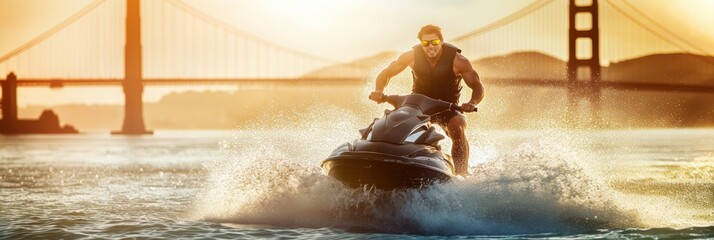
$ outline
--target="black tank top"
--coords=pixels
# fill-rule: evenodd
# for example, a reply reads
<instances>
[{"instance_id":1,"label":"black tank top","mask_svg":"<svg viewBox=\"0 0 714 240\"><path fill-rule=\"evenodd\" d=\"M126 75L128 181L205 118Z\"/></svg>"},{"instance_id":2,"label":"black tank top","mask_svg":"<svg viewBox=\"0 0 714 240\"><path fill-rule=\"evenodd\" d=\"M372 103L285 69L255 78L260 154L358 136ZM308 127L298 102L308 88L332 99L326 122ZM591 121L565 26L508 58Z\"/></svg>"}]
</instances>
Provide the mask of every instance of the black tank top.
<instances>
[{"instance_id":1,"label":"black tank top","mask_svg":"<svg viewBox=\"0 0 714 240\"><path fill-rule=\"evenodd\" d=\"M422 94L434 98L454 103L458 103L461 87L461 76L456 76L453 71L453 63L456 53L462 51L451 44L445 43L442 46L442 55L433 69L428 62L427 57L421 46L417 45L413 47L414 53L414 66L412 70L413 80L413 85L412 92Z\"/></svg>"}]
</instances>

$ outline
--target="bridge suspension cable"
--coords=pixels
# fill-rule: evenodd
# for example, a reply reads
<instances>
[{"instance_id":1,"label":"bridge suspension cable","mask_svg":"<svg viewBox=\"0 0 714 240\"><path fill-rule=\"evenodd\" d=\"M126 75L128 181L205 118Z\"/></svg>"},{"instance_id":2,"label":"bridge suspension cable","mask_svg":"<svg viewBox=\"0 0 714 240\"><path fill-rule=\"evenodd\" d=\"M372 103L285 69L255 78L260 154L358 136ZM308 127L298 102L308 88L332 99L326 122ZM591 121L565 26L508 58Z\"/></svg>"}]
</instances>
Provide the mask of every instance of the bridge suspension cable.
<instances>
[{"instance_id":1,"label":"bridge suspension cable","mask_svg":"<svg viewBox=\"0 0 714 240\"><path fill-rule=\"evenodd\" d=\"M300 51L280 45L242 30L220 19L210 15L180 0L146 1L148 11L154 13L147 16L145 21L146 27L154 30L147 32L146 38L151 40L146 43L147 67L146 76L156 78L175 78L178 72L182 78L267 78L336 77L349 78L365 76L367 66L358 66L354 64L342 64L335 60ZM164 56L175 56L170 59Z\"/></svg>"},{"instance_id":2,"label":"bridge suspension cable","mask_svg":"<svg viewBox=\"0 0 714 240\"><path fill-rule=\"evenodd\" d=\"M94 0L58 24L4 55L0 59L0 75L16 72L20 79L49 77L54 78L118 78L122 76L123 58L122 59L123 32L118 29L123 29L122 1L116 1Z\"/></svg>"},{"instance_id":3,"label":"bridge suspension cable","mask_svg":"<svg viewBox=\"0 0 714 240\"><path fill-rule=\"evenodd\" d=\"M229 24L224 21L209 15L187 4L180 0L163 0L173 5L179 9L212 25L219 28L229 31L234 34L244 36L267 44L271 47L287 52L295 54L303 57L312 59L320 61L327 63L338 63L338 61L322 57L299 51L286 47L282 46L241 30Z\"/></svg>"},{"instance_id":4,"label":"bridge suspension cable","mask_svg":"<svg viewBox=\"0 0 714 240\"><path fill-rule=\"evenodd\" d=\"M482 34L499 28L503 26L507 25L532 13L546 6L554 0L536 0L530 4L511 14L490 24L465 34L456 37L451 40L455 42L460 41L465 39L477 36Z\"/></svg>"},{"instance_id":5,"label":"bridge suspension cable","mask_svg":"<svg viewBox=\"0 0 714 240\"><path fill-rule=\"evenodd\" d=\"M60 31L64 29L89 13L106 1L104 0L95 0L89 4L85 7L65 20L61 22L47 31L17 48L0 57L0 63L4 63L9 59L18 55L40 43L51 37Z\"/></svg>"}]
</instances>

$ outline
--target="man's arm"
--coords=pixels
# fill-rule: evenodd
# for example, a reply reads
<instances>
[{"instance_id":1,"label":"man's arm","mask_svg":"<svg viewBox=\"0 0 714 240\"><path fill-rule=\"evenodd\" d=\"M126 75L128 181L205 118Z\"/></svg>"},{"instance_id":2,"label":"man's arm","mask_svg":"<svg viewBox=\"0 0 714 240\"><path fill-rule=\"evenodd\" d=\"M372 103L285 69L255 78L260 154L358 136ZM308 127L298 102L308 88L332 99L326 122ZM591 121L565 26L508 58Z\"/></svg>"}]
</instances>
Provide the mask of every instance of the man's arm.
<instances>
[{"instance_id":1,"label":"man's arm","mask_svg":"<svg viewBox=\"0 0 714 240\"><path fill-rule=\"evenodd\" d=\"M484 96L484 88L477 73L473 68L469 60L462 55L457 53L455 57L454 63L457 73L461 75L466 85L472 89L472 94L471 98L467 103L473 106L479 104L482 100Z\"/></svg>"},{"instance_id":2,"label":"man's arm","mask_svg":"<svg viewBox=\"0 0 714 240\"><path fill-rule=\"evenodd\" d=\"M381 71L376 78L376 82L375 91L370 95L370 99L377 101L380 100L383 95L382 93L384 89L387 85L390 79L394 76L402 72L409 64L413 60L414 56L413 50L404 53L400 55L398 59L394 61L386 68Z\"/></svg>"}]
</instances>

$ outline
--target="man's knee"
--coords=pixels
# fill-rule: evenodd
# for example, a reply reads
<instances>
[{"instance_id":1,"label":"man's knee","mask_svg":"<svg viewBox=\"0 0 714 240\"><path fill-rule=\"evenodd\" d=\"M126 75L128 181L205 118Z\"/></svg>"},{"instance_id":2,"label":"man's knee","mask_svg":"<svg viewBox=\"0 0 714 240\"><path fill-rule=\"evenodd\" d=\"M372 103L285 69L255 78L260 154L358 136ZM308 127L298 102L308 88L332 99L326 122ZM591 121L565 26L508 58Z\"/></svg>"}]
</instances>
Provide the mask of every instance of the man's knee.
<instances>
[{"instance_id":1,"label":"man's knee","mask_svg":"<svg viewBox=\"0 0 714 240\"><path fill-rule=\"evenodd\" d=\"M455 140L459 140L465 138L465 136L464 132L467 125L466 119L464 116L458 115L456 116L451 118L448 123L447 127L452 139Z\"/></svg>"}]
</instances>

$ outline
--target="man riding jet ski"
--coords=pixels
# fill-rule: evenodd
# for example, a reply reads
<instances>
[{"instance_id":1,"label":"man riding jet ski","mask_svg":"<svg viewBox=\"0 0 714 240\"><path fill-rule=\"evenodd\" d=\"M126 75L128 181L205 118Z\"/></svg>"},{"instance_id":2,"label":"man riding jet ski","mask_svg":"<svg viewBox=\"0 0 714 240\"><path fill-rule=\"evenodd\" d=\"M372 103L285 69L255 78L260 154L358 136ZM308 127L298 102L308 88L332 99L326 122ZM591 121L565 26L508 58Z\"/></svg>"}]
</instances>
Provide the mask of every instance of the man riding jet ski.
<instances>
[{"instance_id":1,"label":"man riding jet ski","mask_svg":"<svg viewBox=\"0 0 714 240\"><path fill-rule=\"evenodd\" d=\"M453 103L435 99L419 94L412 94L403 96L395 95L385 96L383 100L394 106L394 110L385 110L385 115L381 118L376 119L367 128L360 130L361 138L346 143L340 146L331 153L329 157L322 162L322 167L327 173L349 187L374 187L379 189L388 190L408 188L417 188L437 182L449 181L455 174L454 164L450 155L442 153L439 141L446 137L437 132L430 122L430 118L439 113L450 110L459 112L461 107Z\"/></svg>"}]
</instances>

